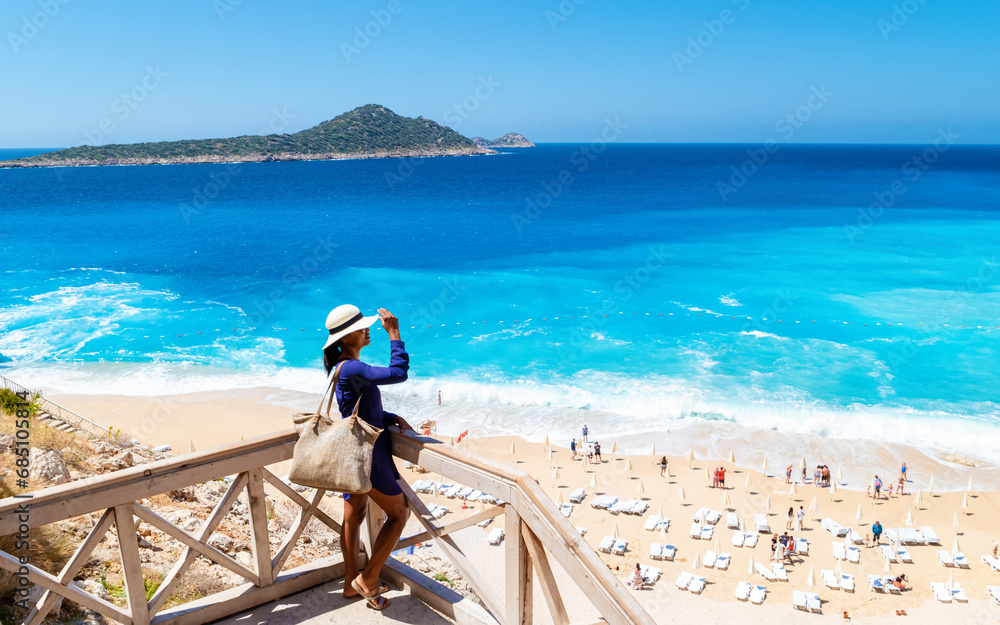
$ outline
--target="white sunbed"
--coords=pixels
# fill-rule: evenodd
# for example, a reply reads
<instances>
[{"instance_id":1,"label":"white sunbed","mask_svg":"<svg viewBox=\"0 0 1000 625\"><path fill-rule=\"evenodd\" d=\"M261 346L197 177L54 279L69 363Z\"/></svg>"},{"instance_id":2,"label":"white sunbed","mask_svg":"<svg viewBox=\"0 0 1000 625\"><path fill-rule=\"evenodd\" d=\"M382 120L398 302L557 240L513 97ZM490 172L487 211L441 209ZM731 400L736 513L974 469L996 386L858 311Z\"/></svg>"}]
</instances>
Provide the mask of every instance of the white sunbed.
<instances>
[{"instance_id":1,"label":"white sunbed","mask_svg":"<svg viewBox=\"0 0 1000 625\"><path fill-rule=\"evenodd\" d=\"M821 519L821 526L836 537L845 537L850 530L850 528L842 526L832 519L828 518Z\"/></svg>"},{"instance_id":2,"label":"white sunbed","mask_svg":"<svg viewBox=\"0 0 1000 625\"><path fill-rule=\"evenodd\" d=\"M943 583L937 582L931 582L930 587L936 599L943 603L950 603L952 599L952 596Z\"/></svg>"},{"instance_id":3,"label":"white sunbed","mask_svg":"<svg viewBox=\"0 0 1000 625\"><path fill-rule=\"evenodd\" d=\"M571 514L573 510L573 504L568 503L563 505L559 508L564 517L568 518Z\"/></svg>"},{"instance_id":4,"label":"white sunbed","mask_svg":"<svg viewBox=\"0 0 1000 625\"><path fill-rule=\"evenodd\" d=\"M414 482L412 486L414 491L418 493L423 493L428 492L432 489L433 485L433 481L421 479Z\"/></svg>"},{"instance_id":5,"label":"white sunbed","mask_svg":"<svg viewBox=\"0 0 1000 625\"><path fill-rule=\"evenodd\" d=\"M895 578L891 576L883 576L883 585L886 590L887 591L892 594L901 594L901 589L896 586L894 582Z\"/></svg>"},{"instance_id":6,"label":"white sunbed","mask_svg":"<svg viewBox=\"0 0 1000 625\"><path fill-rule=\"evenodd\" d=\"M586 535L587 531L586 527L582 526L575 526L575 528L581 536Z\"/></svg>"},{"instance_id":7,"label":"white sunbed","mask_svg":"<svg viewBox=\"0 0 1000 625\"><path fill-rule=\"evenodd\" d=\"M675 586L679 589L686 590L691 583L694 577L691 573L686 572L682 572L675 582Z\"/></svg>"},{"instance_id":8,"label":"white sunbed","mask_svg":"<svg viewBox=\"0 0 1000 625\"><path fill-rule=\"evenodd\" d=\"M760 605L764 600L766 596L767 590L765 586L758 585L754 585L751 591L750 596L750 601L755 604Z\"/></svg>"},{"instance_id":9,"label":"white sunbed","mask_svg":"<svg viewBox=\"0 0 1000 625\"><path fill-rule=\"evenodd\" d=\"M727 553L721 553L716 557L715 568L718 570L727 570L730 564L731 560L731 554Z\"/></svg>"},{"instance_id":10,"label":"white sunbed","mask_svg":"<svg viewBox=\"0 0 1000 625\"><path fill-rule=\"evenodd\" d=\"M847 561L854 563L860 563L860 550L856 547L851 546L846 548Z\"/></svg>"},{"instance_id":11,"label":"white sunbed","mask_svg":"<svg viewBox=\"0 0 1000 625\"><path fill-rule=\"evenodd\" d=\"M756 529L758 533L770 533L771 531L769 524L767 520L766 515L762 514L755 514L754 521Z\"/></svg>"},{"instance_id":12,"label":"white sunbed","mask_svg":"<svg viewBox=\"0 0 1000 625\"><path fill-rule=\"evenodd\" d=\"M493 518L491 517L492 518L488 518L481 521L476 524L477 526L485 528L486 527L493 522Z\"/></svg>"},{"instance_id":13,"label":"white sunbed","mask_svg":"<svg viewBox=\"0 0 1000 625\"><path fill-rule=\"evenodd\" d=\"M936 553L942 565L946 567L955 567L955 562L952 556L948 551L942 550L938 550Z\"/></svg>"},{"instance_id":14,"label":"white sunbed","mask_svg":"<svg viewBox=\"0 0 1000 625\"><path fill-rule=\"evenodd\" d=\"M716 561L716 552L709 550L704 554L702 561L703 566L710 568L714 568Z\"/></svg>"},{"instance_id":15,"label":"white sunbed","mask_svg":"<svg viewBox=\"0 0 1000 625\"><path fill-rule=\"evenodd\" d=\"M464 499L468 499L473 492L475 492L475 489L471 487L462 487L456 495L457 498Z\"/></svg>"},{"instance_id":16,"label":"white sunbed","mask_svg":"<svg viewBox=\"0 0 1000 625\"><path fill-rule=\"evenodd\" d=\"M846 552L846 548L844 544L840 542L833 542L832 545L832 553L834 558L838 560L845 560L847 557Z\"/></svg>"},{"instance_id":17,"label":"white sunbed","mask_svg":"<svg viewBox=\"0 0 1000 625\"><path fill-rule=\"evenodd\" d=\"M841 573L840 576L840 585L841 589L847 592L854 592L855 588L855 582L853 574Z\"/></svg>"},{"instance_id":18,"label":"white sunbed","mask_svg":"<svg viewBox=\"0 0 1000 625\"><path fill-rule=\"evenodd\" d=\"M756 546L759 536L758 532L747 532L744 537L744 546L749 548L753 548Z\"/></svg>"},{"instance_id":19,"label":"white sunbed","mask_svg":"<svg viewBox=\"0 0 1000 625\"><path fill-rule=\"evenodd\" d=\"M794 541L794 553L798 554L807 555L809 554L809 545L807 539L797 538Z\"/></svg>"},{"instance_id":20,"label":"white sunbed","mask_svg":"<svg viewBox=\"0 0 1000 625\"><path fill-rule=\"evenodd\" d=\"M901 528L895 528L895 529L900 545L908 545L923 544L926 542L922 535L914 528L906 527Z\"/></svg>"},{"instance_id":21,"label":"white sunbed","mask_svg":"<svg viewBox=\"0 0 1000 625\"><path fill-rule=\"evenodd\" d=\"M744 544L744 540L745 536L743 532L737 529L733 534L732 539L732 545L736 547L742 547Z\"/></svg>"},{"instance_id":22,"label":"white sunbed","mask_svg":"<svg viewBox=\"0 0 1000 625\"><path fill-rule=\"evenodd\" d=\"M883 531L883 535L889 540L891 544L898 544L899 538L895 530L891 528L885 528Z\"/></svg>"},{"instance_id":23,"label":"white sunbed","mask_svg":"<svg viewBox=\"0 0 1000 625\"><path fill-rule=\"evenodd\" d=\"M704 590L706 583L706 578L699 576L694 576L688 587L689 592L700 594Z\"/></svg>"},{"instance_id":24,"label":"white sunbed","mask_svg":"<svg viewBox=\"0 0 1000 625\"><path fill-rule=\"evenodd\" d=\"M568 500L572 503L582 503L585 496L585 488L577 488L570 495Z\"/></svg>"},{"instance_id":25,"label":"white sunbed","mask_svg":"<svg viewBox=\"0 0 1000 625\"><path fill-rule=\"evenodd\" d=\"M987 591L989 595L993 598L998 605L1000 605L1000 586L987 586Z\"/></svg>"},{"instance_id":26,"label":"white sunbed","mask_svg":"<svg viewBox=\"0 0 1000 625\"><path fill-rule=\"evenodd\" d=\"M796 590L793 593L792 604L794 608L805 611L809 611L807 596L805 592Z\"/></svg>"},{"instance_id":27,"label":"white sunbed","mask_svg":"<svg viewBox=\"0 0 1000 625\"><path fill-rule=\"evenodd\" d=\"M639 503L639 501L635 499L630 499L623 503L622 511L631 515L631 511L635 505Z\"/></svg>"},{"instance_id":28,"label":"white sunbed","mask_svg":"<svg viewBox=\"0 0 1000 625\"><path fill-rule=\"evenodd\" d=\"M873 592L885 592L885 587L881 577L877 575L868 574L868 580L870 588Z\"/></svg>"},{"instance_id":29,"label":"white sunbed","mask_svg":"<svg viewBox=\"0 0 1000 625\"><path fill-rule=\"evenodd\" d=\"M610 553L612 548L614 544L614 538L611 536L605 536L600 542L597 550L606 553Z\"/></svg>"},{"instance_id":30,"label":"white sunbed","mask_svg":"<svg viewBox=\"0 0 1000 625\"><path fill-rule=\"evenodd\" d=\"M453 485L444 493L446 497L451 498L455 498L458 494L464 487L460 485Z\"/></svg>"},{"instance_id":31,"label":"white sunbed","mask_svg":"<svg viewBox=\"0 0 1000 625\"><path fill-rule=\"evenodd\" d=\"M698 522L708 522L706 517L710 510L710 509L706 507L702 507L694 512L693 517L693 521Z\"/></svg>"},{"instance_id":32,"label":"white sunbed","mask_svg":"<svg viewBox=\"0 0 1000 625\"><path fill-rule=\"evenodd\" d=\"M468 501L477 501L482 500L486 495L482 492L478 490L474 490L467 498Z\"/></svg>"},{"instance_id":33,"label":"white sunbed","mask_svg":"<svg viewBox=\"0 0 1000 625\"><path fill-rule=\"evenodd\" d=\"M864 539L857 531L852 528L849 528L849 532L850 540L855 544L864 544Z\"/></svg>"},{"instance_id":34,"label":"white sunbed","mask_svg":"<svg viewBox=\"0 0 1000 625\"><path fill-rule=\"evenodd\" d=\"M701 532L702 526L697 522L691 525L689 532L689 536L693 538L700 539L701 537Z\"/></svg>"},{"instance_id":35,"label":"white sunbed","mask_svg":"<svg viewBox=\"0 0 1000 625\"><path fill-rule=\"evenodd\" d=\"M897 560L906 563L913 563L912 557L908 550L904 547L898 547L896 550Z\"/></svg>"},{"instance_id":36,"label":"white sunbed","mask_svg":"<svg viewBox=\"0 0 1000 625\"><path fill-rule=\"evenodd\" d=\"M713 525L717 524L721 519L722 512L713 510L708 510L704 519L709 523Z\"/></svg>"},{"instance_id":37,"label":"white sunbed","mask_svg":"<svg viewBox=\"0 0 1000 625\"><path fill-rule=\"evenodd\" d=\"M738 600L744 601L748 600L753 586L748 582L739 582L735 590L734 595Z\"/></svg>"},{"instance_id":38,"label":"white sunbed","mask_svg":"<svg viewBox=\"0 0 1000 625\"><path fill-rule=\"evenodd\" d=\"M951 590L952 597L954 601L962 602L963 603L968 602L968 598L959 583L960 582L954 582L953 587Z\"/></svg>"},{"instance_id":39,"label":"white sunbed","mask_svg":"<svg viewBox=\"0 0 1000 625\"><path fill-rule=\"evenodd\" d=\"M608 511L612 514L617 515L626 509L626 502L618 501L608 507Z\"/></svg>"},{"instance_id":40,"label":"white sunbed","mask_svg":"<svg viewBox=\"0 0 1000 625\"><path fill-rule=\"evenodd\" d=\"M662 544L654 542L650 544L649 557L654 560L662 560Z\"/></svg>"},{"instance_id":41,"label":"white sunbed","mask_svg":"<svg viewBox=\"0 0 1000 625\"><path fill-rule=\"evenodd\" d=\"M437 519L441 517L448 512L448 508L444 506L432 503L428 503L427 507L433 518Z\"/></svg>"},{"instance_id":42,"label":"white sunbed","mask_svg":"<svg viewBox=\"0 0 1000 625\"><path fill-rule=\"evenodd\" d=\"M884 558L892 562L896 562L898 559L898 554L894 548L886 545L880 546L880 550Z\"/></svg>"},{"instance_id":43,"label":"white sunbed","mask_svg":"<svg viewBox=\"0 0 1000 625\"><path fill-rule=\"evenodd\" d=\"M969 562L964 554L965 553L957 552L952 554L953 559L956 567L963 568L970 568Z\"/></svg>"},{"instance_id":44,"label":"white sunbed","mask_svg":"<svg viewBox=\"0 0 1000 625\"><path fill-rule=\"evenodd\" d=\"M662 548L661 553L662 559L666 560L673 561L676 553L676 547L669 544L665 544Z\"/></svg>"},{"instance_id":45,"label":"white sunbed","mask_svg":"<svg viewBox=\"0 0 1000 625\"><path fill-rule=\"evenodd\" d=\"M774 581L775 577L773 571L764 566L763 564L758 562L759 563L755 563L755 569L758 574L763 578L769 581Z\"/></svg>"},{"instance_id":46,"label":"white sunbed","mask_svg":"<svg viewBox=\"0 0 1000 625\"><path fill-rule=\"evenodd\" d=\"M739 520L738 516L734 513L727 513L727 528L732 529L739 529Z\"/></svg>"},{"instance_id":47,"label":"white sunbed","mask_svg":"<svg viewBox=\"0 0 1000 625\"><path fill-rule=\"evenodd\" d=\"M714 530L714 526L710 525L706 525L701 527L701 540L710 540L713 538Z\"/></svg>"},{"instance_id":48,"label":"white sunbed","mask_svg":"<svg viewBox=\"0 0 1000 625\"><path fill-rule=\"evenodd\" d=\"M941 543L940 538L936 534L931 527L924 526L920 528L920 532L925 541L926 544L935 544L940 545Z\"/></svg>"},{"instance_id":49,"label":"white sunbed","mask_svg":"<svg viewBox=\"0 0 1000 625\"><path fill-rule=\"evenodd\" d=\"M825 586L831 589L836 590L840 588L837 574L831 570L822 570L821 575Z\"/></svg>"},{"instance_id":50,"label":"white sunbed","mask_svg":"<svg viewBox=\"0 0 1000 625\"><path fill-rule=\"evenodd\" d=\"M489 544L494 545L500 545L504 537L504 532L503 528L494 528L489 534L487 539Z\"/></svg>"},{"instance_id":51,"label":"white sunbed","mask_svg":"<svg viewBox=\"0 0 1000 625\"><path fill-rule=\"evenodd\" d=\"M626 512L633 515L642 516L648 510L649 506L647 502L639 500L641 501L637 501L632 505L627 507Z\"/></svg>"},{"instance_id":52,"label":"white sunbed","mask_svg":"<svg viewBox=\"0 0 1000 625\"><path fill-rule=\"evenodd\" d=\"M659 517L655 515L650 515L652 516L648 517L646 523L645 521L644 529L648 531L656 531L659 521Z\"/></svg>"},{"instance_id":53,"label":"white sunbed","mask_svg":"<svg viewBox=\"0 0 1000 625\"><path fill-rule=\"evenodd\" d=\"M771 565L773 574L775 578L780 581L788 581L787 572L782 563L775 562Z\"/></svg>"},{"instance_id":54,"label":"white sunbed","mask_svg":"<svg viewBox=\"0 0 1000 625\"><path fill-rule=\"evenodd\" d=\"M612 554L624 556L625 552L627 548L628 541L624 538L620 538L615 541L611 551Z\"/></svg>"},{"instance_id":55,"label":"white sunbed","mask_svg":"<svg viewBox=\"0 0 1000 625\"><path fill-rule=\"evenodd\" d=\"M591 502L591 506L596 509L602 509L606 510L619 501L615 495L603 495L596 498Z\"/></svg>"},{"instance_id":56,"label":"white sunbed","mask_svg":"<svg viewBox=\"0 0 1000 625\"><path fill-rule=\"evenodd\" d=\"M1000 572L1000 560L988 555L981 556L981 561L995 571Z\"/></svg>"},{"instance_id":57,"label":"white sunbed","mask_svg":"<svg viewBox=\"0 0 1000 625\"><path fill-rule=\"evenodd\" d=\"M656 583L660 578L662 574L662 569L645 565L640 565L640 569L641 575L645 583L650 584Z\"/></svg>"},{"instance_id":58,"label":"white sunbed","mask_svg":"<svg viewBox=\"0 0 1000 625\"><path fill-rule=\"evenodd\" d=\"M821 605L822 603L818 594L814 592L806 592L807 604L810 612L815 613L822 613Z\"/></svg>"}]
</instances>

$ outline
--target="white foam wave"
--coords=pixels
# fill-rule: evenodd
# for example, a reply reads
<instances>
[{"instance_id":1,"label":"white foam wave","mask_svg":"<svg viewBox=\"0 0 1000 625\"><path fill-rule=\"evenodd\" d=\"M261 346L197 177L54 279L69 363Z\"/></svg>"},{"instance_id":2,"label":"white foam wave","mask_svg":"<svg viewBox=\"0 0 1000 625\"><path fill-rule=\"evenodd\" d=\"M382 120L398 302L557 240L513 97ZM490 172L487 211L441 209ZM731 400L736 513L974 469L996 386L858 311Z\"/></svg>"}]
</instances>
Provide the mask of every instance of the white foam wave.
<instances>
[{"instance_id":1,"label":"white foam wave","mask_svg":"<svg viewBox=\"0 0 1000 625\"><path fill-rule=\"evenodd\" d=\"M739 334L749 336L754 336L758 338L765 338L763 337L772 338L778 340L789 340L789 337L786 337L762 331L756 330L752 330L750 331L741 331Z\"/></svg>"},{"instance_id":2,"label":"white foam wave","mask_svg":"<svg viewBox=\"0 0 1000 625\"><path fill-rule=\"evenodd\" d=\"M719 300L722 304L729 306L736 307L740 307L744 305L736 299L732 297L733 293L728 294L720 297Z\"/></svg>"}]
</instances>

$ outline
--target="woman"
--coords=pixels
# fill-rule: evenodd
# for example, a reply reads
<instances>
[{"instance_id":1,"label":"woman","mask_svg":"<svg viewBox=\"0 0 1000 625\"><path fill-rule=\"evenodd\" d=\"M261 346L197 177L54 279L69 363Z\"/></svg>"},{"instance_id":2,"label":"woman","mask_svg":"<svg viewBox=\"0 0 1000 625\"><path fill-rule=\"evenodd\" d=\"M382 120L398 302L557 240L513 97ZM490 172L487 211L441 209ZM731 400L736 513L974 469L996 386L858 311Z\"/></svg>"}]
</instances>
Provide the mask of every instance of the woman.
<instances>
[{"instance_id":1,"label":"woman","mask_svg":"<svg viewBox=\"0 0 1000 625\"><path fill-rule=\"evenodd\" d=\"M906 588L908 580L905 574L901 574L896 577L893 583L895 587L902 591Z\"/></svg>"},{"instance_id":2,"label":"woman","mask_svg":"<svg viewBox=\"0 0 1000 625\"><path fill-rule=\"evenodd\" d=\"M790 507L787 514L787 518L786 529L791 530L793 529L794 512L794 508Z\"/></svg>"},{"instance_id":3,"label":"woman","mask_svg":"<svg viewBox=\"0 0 1000 625\"><path fill-rule=\"evenodd\" d=\"M350 415L360 400L358 416L369 424L384 429L375 441L370 477L373 489L363 494L344 495L343 553L345 568L345 598L364 596L370 609L382 610L389 606L389 600L381 595L389 589L378 580L381 569L397 543L408 517L407 504L397 481L400 477L392 459L390 434L386 427L397 424L401 433L412 429L403 418L383 410L379 385L400 383L407 379L409 357L400 338L398 319L385 309L378 309L378 316L364 316L356 306L342 304L329 313L326 323L330 335L323 349L325 367L328 375L340 365L335 394L341 415L345 417ZM376 538L365 569L360 571L356 562L360 547L360 532L369 498L386 513L387 519ZM371 342L368 328L379 318L390 339L391 358L389 367L375 367L359 361L361 350Z\"/></svg>"},{"instance_id":4,"label":"woman","mask_svg":"<svg viewBox=\"0 0 1000 625\"><path fill-rule=\"evenodd\" d=\"M664 477L666 473L667 464L667 460L666 456L662 456L660 460L659 460L657 464L660 469L660 477Z\"/></svg>"},{"instance_id":5,"label":"woman","mask_svg":"<svg viewBox=\"0 0 1000 625\"><path fill-rule=\"evenodd\" d=\"M637 563L635 568L633 572L632 583L633 589L638 591L643 589L644 583L641 570L640 564Z\"/></svg>"}]
</instances>

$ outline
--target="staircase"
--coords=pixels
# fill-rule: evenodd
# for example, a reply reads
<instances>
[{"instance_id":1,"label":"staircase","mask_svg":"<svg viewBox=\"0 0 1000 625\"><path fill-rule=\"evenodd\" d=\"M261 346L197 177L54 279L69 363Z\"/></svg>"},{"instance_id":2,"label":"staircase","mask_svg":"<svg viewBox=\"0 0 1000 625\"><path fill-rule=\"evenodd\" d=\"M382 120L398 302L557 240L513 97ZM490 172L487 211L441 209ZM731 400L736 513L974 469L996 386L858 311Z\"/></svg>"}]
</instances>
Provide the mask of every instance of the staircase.
<instances>
[{"instance_id":1,"label":"staircase","mask_svg":"<svg viewBox=\"0 0 1000 625\"><path fill-rule=\"evenodd\" d=\"M109 429L85 418L66 408L40 396L39 401L39 407L35 417L39 422L53 428L66 432L95 437L101 439L106 439L113 436ZM0 376L0 388L4 388L33 397L36 393L3 376Z\"/></svg>"}]
</instances>

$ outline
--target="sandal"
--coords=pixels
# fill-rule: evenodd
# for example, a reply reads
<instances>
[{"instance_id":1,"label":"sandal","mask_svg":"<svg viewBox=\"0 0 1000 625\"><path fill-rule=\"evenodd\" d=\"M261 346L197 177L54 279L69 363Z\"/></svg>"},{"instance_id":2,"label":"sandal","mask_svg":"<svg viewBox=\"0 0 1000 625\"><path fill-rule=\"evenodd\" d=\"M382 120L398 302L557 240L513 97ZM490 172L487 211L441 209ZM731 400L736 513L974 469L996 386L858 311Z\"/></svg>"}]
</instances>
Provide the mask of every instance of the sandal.
<instances>
[{"instance_id":1,"label":"sandal","mask_svg":"<svg viewBox=\"0 0 1000 625\"><path fill-rule=\"evenodd\" d=\"M359 573L358 577L351 581L352 588L359 593L359 595L369 600L369 602L380 597L385 590L388 590L387 586L380 584L376 589L369 593L365 593L358 581L362 578Z\"/></svg>"},{"instance_id":2,"label":"sandal","mask_svg":"<svg viewBox=\"0 0 1000 625\"><path fill-rule=\"evenodd\" d=\"M389 592L391 589L389 585L380 579L379 590L379 594L383 594ZM360 594L346 595L343 596L347 599L354 599L359 598L363 595Z\"/></svg>"},{"instance_id":3,"label":"sandal","mask_svg":"<svg viewBox=\"0 0 1000 625\"><path fill-rule=\"evenodd\" d=\"M387 608L390 604L390 600L383 596L379 595L374 598L368 599L366 605L370 609L377 611L381 611Z\"/></svg>"}]
</instances>

